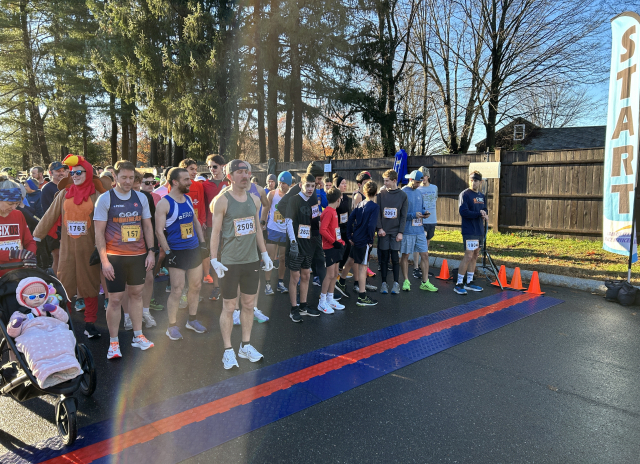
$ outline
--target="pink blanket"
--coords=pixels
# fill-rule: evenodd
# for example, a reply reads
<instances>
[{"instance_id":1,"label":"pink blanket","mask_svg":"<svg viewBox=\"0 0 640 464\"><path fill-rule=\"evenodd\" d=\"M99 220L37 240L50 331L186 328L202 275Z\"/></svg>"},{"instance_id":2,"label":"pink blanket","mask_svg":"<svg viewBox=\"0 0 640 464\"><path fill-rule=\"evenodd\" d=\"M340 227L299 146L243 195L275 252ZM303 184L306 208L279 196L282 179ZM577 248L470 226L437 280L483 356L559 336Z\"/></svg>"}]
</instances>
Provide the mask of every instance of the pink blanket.
<instances>
[{"instance_id":1,"label":"pink blanket","mask_svg":"<svg viewBox=\"0 0 640 464\"><path fill-rule=\"evenodd\" d=\"M47 388L74 378L83 373L75 355L75 348L76 342L74 334L69 329L67 324L53 317L37 317L33 319L24 321L21 328L21 334L15 338L15 344L19 351L23 353L28 365L41 388Z\"/></svg>"}]
</instances>

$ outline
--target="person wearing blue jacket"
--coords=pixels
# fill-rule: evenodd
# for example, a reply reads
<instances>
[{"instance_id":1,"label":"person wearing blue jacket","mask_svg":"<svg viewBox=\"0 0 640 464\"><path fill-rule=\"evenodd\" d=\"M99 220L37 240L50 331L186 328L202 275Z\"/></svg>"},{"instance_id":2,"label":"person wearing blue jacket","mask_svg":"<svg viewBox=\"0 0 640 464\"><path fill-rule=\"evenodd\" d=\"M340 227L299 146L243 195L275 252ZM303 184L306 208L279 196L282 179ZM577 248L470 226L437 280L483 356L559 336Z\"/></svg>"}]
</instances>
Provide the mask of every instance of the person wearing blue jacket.
<instances>
[{"instance_id":1,"label":"person wearing blue jacket","mask_svg":"<svg viewBox=\"0 0 640 464\"><path fill-rule=\"evenodd\" d=\"M488 220L488 212L486 204L486 198L484 194L479 191L482 184L482 176L480 172L475 171L470 174L469 188L460 193L459 198L459 213L462 219L461 229L465 253L458 270L458 276L454 291L461 295L467 295L467 290L479 292L484 290L481 286L475 285L473 281L477 258L484 241L484 221ZM464 282L466 272L466 285Z\"/></svg>"},{"instance_id":2,"label":"person wearing blue jacket","mask_svg":"<svg viewBox=\"0 0 640 464\"><path fill-rule=\"evenodd\" d=\"M41 218L44 213L42 208L41 199L42 193L40 189L36 180L32 178L30 178L25 181L24 186L27 193L26 198L33 209L36 217Z\"/></svg>"}]
</instances>

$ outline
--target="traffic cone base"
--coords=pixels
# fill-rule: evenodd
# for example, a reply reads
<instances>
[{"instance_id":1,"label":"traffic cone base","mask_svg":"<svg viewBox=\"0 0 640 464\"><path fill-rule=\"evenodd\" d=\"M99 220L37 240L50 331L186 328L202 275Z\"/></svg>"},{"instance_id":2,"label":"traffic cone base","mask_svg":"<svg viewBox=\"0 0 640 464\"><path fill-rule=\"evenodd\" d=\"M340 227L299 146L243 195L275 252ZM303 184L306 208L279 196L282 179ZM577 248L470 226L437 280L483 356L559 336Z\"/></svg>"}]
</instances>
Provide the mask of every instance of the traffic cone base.
<instances>
[{"instance_id":1,"label":"traffic cone base","mask_svg":"<svg viewBox=\"0 0 640 464\"><path fill-rule=\"evenodd\" d=\"M529 287L526 291L525 293L528 293L538 295L543 295L544 293L545 292L541 292L538 273L537 271L534 271L532 277Z\"/></svg>"},{"instance_id":2,"label":"traffic cone base","mask_svg":"<svg viewBox=\"0 0 640 464\"><path fill-rule=\"evenodd\" d=\"M522 285L521 278L521 272L519 267L515 267L514 273L512 277L511 283L509 287L516 290L523 290L526 288Z\"/></svg>"},{"instance_id":3,"label":"traffic cone base","mask_svg":"<svg viewBox=\"0 0 640 464\"><path fill-rule=\"evenodd\" d=\"M445 258L442 263L439 276L436 276L437 279L444 280L448 280L451 278L450 277L447 260Z\"/></svg>"},{"instance_id":4,"label":"traffic cone base","mask_svg":"<svg viewBox=\"0 0 640 464\"><path fill-rule=\"evenodd\" d=\"M508 286L507 281L506 273L506 269L504 265L502 265L499 270L498 277L499 282L497 281L490 284L499 287L501 282L503 288Z\"/></svg>"}]
</instances>

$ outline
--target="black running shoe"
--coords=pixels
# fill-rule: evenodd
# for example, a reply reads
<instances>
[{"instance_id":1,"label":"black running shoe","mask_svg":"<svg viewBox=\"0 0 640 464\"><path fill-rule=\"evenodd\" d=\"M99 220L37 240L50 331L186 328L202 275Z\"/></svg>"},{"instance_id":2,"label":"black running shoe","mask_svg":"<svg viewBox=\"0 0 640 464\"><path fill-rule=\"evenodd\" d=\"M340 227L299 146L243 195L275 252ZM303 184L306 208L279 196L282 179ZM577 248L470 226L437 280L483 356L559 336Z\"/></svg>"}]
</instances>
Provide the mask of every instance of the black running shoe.
<instances>
[{"instance_id":1,"label":"black running shoe","mask_svg":"<svg viewBox=\"0 0 640 464\"><path fill-rule=\"evenodd\" d=\"M378 304L378 301L370 298L367 294L364 298L358 297L357 303L355 303L359 306L374 306Z\"/></svg>"},{"instance_id":2,"label":"black running shoe","mask_svg":"<svg viewBox=\"0 0 640 464\"><path fill-rule=\"evenodd\" d=\"M422 272L420 268L414 268L413 273L413 277L416 279L422 279Z\"/></svg>"},{"instance_id":3,"label":"black running shoe","mask_svg":"<svg viewBox=\"0 0 640 464\"><path fill-rule=\"evenodd\" d=\"M303 321L301 316L299 308L295 308L290 311L290 316L289 316L292 321L296 323L301 322Z\"/></svg>"},{"instance_id":4,"label":"black running shoe","mask_svg":"<svg viewBox=\"0 0 640 464\"><path fill-rule=\"evenodd\" d=\"M304 308L302 305L300 308L300 315L305 315L309 316L316 317L320 316L321 312L316 308L314 307L310 307L305 305Z\"/></svg>"},{"instance_id":5,"label":"black running shoe","mask_svg":"<svg viewBox=\"0 0 640 464\"><path fill-rule=\"evenodd\" d=\"M346 281L345 284L341 284L338 280L338 282L336 282L335 287L344 297L349 298L349 297L346 286Z\"/></svg>"},{"instance_id":6,"label":"black running shoe","mask_svg":"<svg viewBox=\"0 0 640 464\"><path fill-rule=\"evenodd\" d=\"M96 338L101 336L100 332L95 327L94 323L85 323L85 329L84 334L89 338Z\"/></svg>"}]
</instances>

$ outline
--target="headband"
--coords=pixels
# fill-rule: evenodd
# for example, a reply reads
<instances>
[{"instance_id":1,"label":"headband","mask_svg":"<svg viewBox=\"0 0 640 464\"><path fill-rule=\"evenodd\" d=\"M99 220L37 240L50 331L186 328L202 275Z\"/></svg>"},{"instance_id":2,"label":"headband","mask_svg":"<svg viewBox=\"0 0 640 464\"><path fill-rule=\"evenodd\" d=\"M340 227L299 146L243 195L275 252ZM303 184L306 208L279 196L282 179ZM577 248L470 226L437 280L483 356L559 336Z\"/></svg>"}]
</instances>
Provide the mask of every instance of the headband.
<instances>
[{"instance_id":1,"label":"headband","mask_svg":"<svg viewBox=\"0 0 640 464\"><path fill-rule=\"evenodd\" d=\"M22 193L20 188L16 187L8 189L0 189L0 201L13 202L20 201L22 198Z\"/></svg>"}]
</instances>

